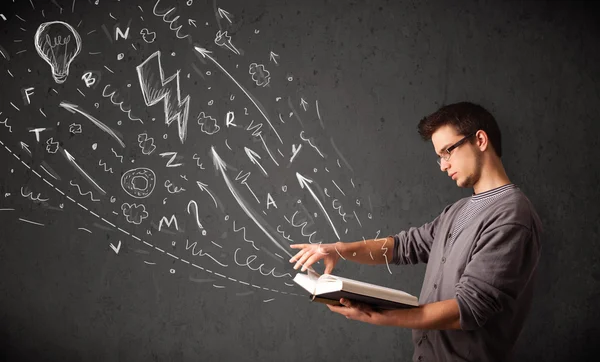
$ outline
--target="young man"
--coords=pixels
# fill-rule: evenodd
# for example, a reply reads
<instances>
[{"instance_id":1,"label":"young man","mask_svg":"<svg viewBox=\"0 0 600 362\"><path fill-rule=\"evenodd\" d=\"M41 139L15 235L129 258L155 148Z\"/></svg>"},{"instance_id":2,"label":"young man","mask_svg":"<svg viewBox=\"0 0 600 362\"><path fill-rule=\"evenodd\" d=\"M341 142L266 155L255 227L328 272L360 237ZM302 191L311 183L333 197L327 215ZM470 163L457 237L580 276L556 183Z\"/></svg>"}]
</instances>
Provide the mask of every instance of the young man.
<instances>
[{"instance_id":1,"label":"young man","mask_svg":"<svg viewBox=\"0 0 600 362\"><path fill-rule=\"evenodd\" d=\"M540 239L541 223L532 205L519 188L510 182L501 161L502 152L500 130L493 116L480 105L464 102L445 106L420 121L417 129L424 140L431 140L438 159L438 166L460 187L473 188L474 194L447 206L436 219L417 228L413 227L385 239L329 244L294 244L291 248L302 249L290 259L296 269L302 265L302 272L319 260L323 259L326 273L330 273L341 256L346 259L365 264L384 264L389 260L396 264L428 263L419 300L421 305L417 308L377 312L366 305L341 299L342 306L327 306L332 310L348 318L379 325L391 325L413 329L414 361L505 361L511 358L513 347L522 329L531 305L533 293L533 282L541 250Z\"/></svg>"}]
</instances>

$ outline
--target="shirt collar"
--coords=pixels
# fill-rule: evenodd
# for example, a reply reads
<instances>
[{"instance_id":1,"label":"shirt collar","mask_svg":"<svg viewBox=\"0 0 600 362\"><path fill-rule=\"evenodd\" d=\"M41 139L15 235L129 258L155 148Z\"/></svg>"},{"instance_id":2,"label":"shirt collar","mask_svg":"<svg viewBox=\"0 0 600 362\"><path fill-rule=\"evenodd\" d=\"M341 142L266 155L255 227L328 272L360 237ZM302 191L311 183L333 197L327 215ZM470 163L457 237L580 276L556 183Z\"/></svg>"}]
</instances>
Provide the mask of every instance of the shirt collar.
<instances>
[{"instance_id":1,"label":"shirt collar","mask_svg":"<svg viewBox=\"0 0 600 362\"><path fill-rule=\"evenodd\" d=\"M507 184L478 194L473 193L472 198L471 196L472 201L478 201L489 198L495 196L496 196L506 191L517 188L515 184L511 183Z\"/></svg>"}]
</instances>

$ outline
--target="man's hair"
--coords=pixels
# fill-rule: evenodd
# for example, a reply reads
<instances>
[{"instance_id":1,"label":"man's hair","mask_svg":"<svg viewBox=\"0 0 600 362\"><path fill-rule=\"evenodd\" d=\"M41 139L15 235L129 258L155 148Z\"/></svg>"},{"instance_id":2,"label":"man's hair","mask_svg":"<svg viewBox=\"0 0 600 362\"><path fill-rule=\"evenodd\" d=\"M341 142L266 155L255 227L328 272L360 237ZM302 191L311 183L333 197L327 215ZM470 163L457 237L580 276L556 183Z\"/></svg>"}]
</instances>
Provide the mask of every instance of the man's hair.
<instances>
[{"instance_id":1,"label":"man's hair","mask_svg":"<svg viewBox=\"0 0 600 362\"><path fill-rule=\"evenodd\" d=\"M454 127L459 134L464 136L482 130L488 135L489 141L499 158L502 156L501 133L498 125L491 113L481 106L470 102L460 102L441 107L435 112L430 115L423 118L418 125L418 131L422 138L426 141L430 140L433 133L443 126L450 125Z\"/></svg>"}]
</instances>

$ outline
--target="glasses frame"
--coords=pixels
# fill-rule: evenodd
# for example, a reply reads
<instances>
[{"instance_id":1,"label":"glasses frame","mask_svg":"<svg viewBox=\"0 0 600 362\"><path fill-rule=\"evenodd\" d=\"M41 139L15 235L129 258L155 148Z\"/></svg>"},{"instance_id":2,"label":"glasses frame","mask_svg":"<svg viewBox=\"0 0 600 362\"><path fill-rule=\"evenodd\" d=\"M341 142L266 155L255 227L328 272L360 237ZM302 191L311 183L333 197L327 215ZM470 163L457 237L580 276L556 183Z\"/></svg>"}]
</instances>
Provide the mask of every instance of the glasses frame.
<instances>
[{"instance_id":1,"label":"glasses frame","mask_svg":"<svg viewBox=\"0 0 600 362\"><path fill-rule=\"evenodd\" d=\"M452 154L451 153L452 151L460 146L467 140L471 137L475 135L478 132L474 132L464 137L452 145L442 152L442 156L437 158L437 162L440 167L441 165L441 161L442 159L447 162L448 162Z\"/></svg>"}]
</instances>

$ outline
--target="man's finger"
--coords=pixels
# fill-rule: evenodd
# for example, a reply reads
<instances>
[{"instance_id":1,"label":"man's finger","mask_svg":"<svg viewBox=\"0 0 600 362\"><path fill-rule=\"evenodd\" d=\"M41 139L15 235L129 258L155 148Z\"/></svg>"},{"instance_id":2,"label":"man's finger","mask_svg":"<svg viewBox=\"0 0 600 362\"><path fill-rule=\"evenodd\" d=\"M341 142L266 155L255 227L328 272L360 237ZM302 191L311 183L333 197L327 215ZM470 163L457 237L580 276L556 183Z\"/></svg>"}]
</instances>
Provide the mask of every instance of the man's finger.
<instances>
[{"instance_id":1,"label":"man's finger","mask_svg":"<svg viewBox=\"0 0 600 362\"><path fill-rule=\"evenodd\" d=\"M301 250L292 257L289 261L289 262L293 262L299 259L301 255L303 255L306 251L306 249L303 249Z\"/></svg>"}]
</instances>

